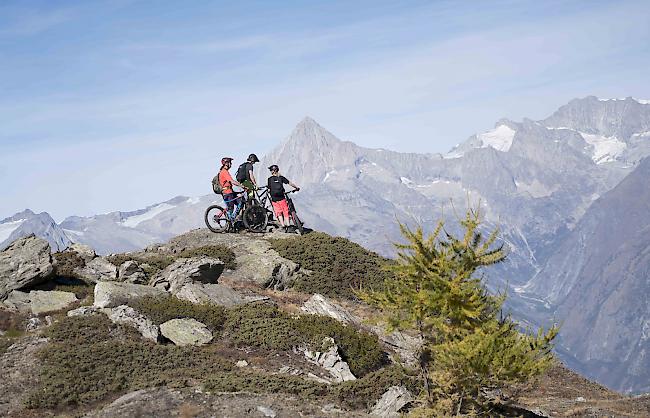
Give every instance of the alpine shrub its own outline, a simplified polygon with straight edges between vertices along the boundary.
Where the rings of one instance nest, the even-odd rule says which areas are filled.
[[[331,236],[321,232],[313,232],[303,236],[292,238],[271,240],[272,247],[283,257],[287,258],[297,263],[302,267],[312,271],[311,275],[298,280],[295,284],[295,289],[310,293],[319,293],[333,297],[356,298],[354,291],[361,287],[379,290],[383,288],[384,281],[392,275],[384,268],[392,262],[344,238]]]
[[[220,306],[209,304],[197,304],[187,301],[178,299],[172,296],[165,297],[145,297],[136,299],[129,302],[129,305],[137,311],[151,319],[156,324],[161,324],[172,319],[183,318],[193,318],[203,323],[214,332],[219,332],[224,324],[226,317],[224,308]]]

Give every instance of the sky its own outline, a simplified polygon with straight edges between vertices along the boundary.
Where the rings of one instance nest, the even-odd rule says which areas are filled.
[[[251,152],[263,155],[285,139],[300,120],[309,115],[338,137],[368,147],[408,152],[445,152],[475,133],[490,130],[499,119],[542,119],[573,98],[589,96],[650,98],[650,1],[383,1],[149,1],[127,0],[99,1],[2,1],[0,8],[0,220],[26,208],[49,212],[58,222],[71,215],[86,216],[118,210],[134,210],[181,195],[196,196],[211,192],[210,181],[223,154],[241,161]]]

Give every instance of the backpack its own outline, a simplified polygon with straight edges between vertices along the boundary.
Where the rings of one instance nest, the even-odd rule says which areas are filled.
[[[215,194],[222,194],[223,190],[221,184],[219,180],[219,174],[217,174],[212,180],[212,187]]]
[[[249,179],[248,178],[247,166],[251,163],[247,162],[243,162],[238,168],[236,175],[236,180],[241,183],[242,182]]]

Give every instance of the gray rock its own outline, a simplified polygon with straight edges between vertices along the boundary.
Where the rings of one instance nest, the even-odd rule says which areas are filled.
[[[324,352],[316,351],[311,351],[310,349],[302,348],[300,349],[304,354],[307,359],[317,364],[330,373],[336,382],[341,382],[345,381],[356,380],[356,377],[351,372],[347,363],[343,361],[338,351],[338,348],[332,338],[328,337],[323,340],[323,346],[326,347]]]
[[[244,304],[247,302],[241,295],[229,287],[219,284],[211,284],[191,283],[183,286],[175,295],[178,299],[186,300],[196,304],[207,303],[228,307]]]
[[[99,282],[95,285],[94,294],[94,306],[98,308],[110,308],[125,304],[130,300],[145,297],[165,297],[167,293],[163,290],[148,286],[126,283],[104,282]]]
[[[146,284],[147,281],[147,277],[143,269],[139,266],[137,262],[133,260],[128,260],[122,264],[119,268],[118,275],[118,279],[123,282],[129,283],[140,284]]]
[[[150,285],[159,288],[161,288],[175,294],[185,285],[195,282],[208,283],[217,283],[219,277],[224,269],[224,263],[218,259],[207,257],[201,257],[197,258],[191,258],[187,259],[183,258],[177,260],[162,271],[151,280]]]
[[[194,345],[203,345],[208,343],[213,339],[213,335],[206,325],[192,318],[182,318],[180,319],[173,319],[160,325],[160,331],[162,335],[170,340],[175,344],[179,346]]]
[[[236,367],[243,368],[248,366],[250,364],[245,360],[240,360],[235,363]]]
[[[87,316],[96,314],[96,313],[100,312],[100,309],[94,306],[81,306],[81,307],[71,310],[67,312],[67,316],[70,317]]]
[[[75,253],[82,259],[87,263],[94,259],[96,256],[95,252],[90,246],[78,243],[72,243],[67,249],[67,251],[71,251]]]
[[[48,242],[32,235],[18,239],[12,243],[4,250],[0,254],[0,301],[4,300],[11,291],[43,282],[53,274],[54,269],[50,252],[50,246]]]
[[[70,292],[54,291],[32,291],[29,293],[30,301],[30,308],[32,313],[36,315],[47,312],[57,311],[64,309],[78,301],[78,300],[75,294]]]
[[[276,413],[273,409],[263,406],[259,406],[257,407],[257,411],[258,411],[264,415],[265,417],[274,418],[276,417]]]
[[[358,322],[355,317],[346,310],[346,309],[320,294],[314,294],[310,299],[305,302],[301,308],[305,313],[327,316],[345,324],[357,323]]]
[[[8,309],[13,311],[17,311],[23,313],[29,313],[31,310],[29,293],[16,290],[14,290],[9,293],[7,297],[0,305]]]
[[[401,417],[400,410],[413,400],[411,393],[403,386],[393,386],[388,389],[388,391],[383,394],[381,398],[373,407],[370,413],[370,415],[378,416],[384,418],[396,418]]]
[[[369,330],[377,335],[381,341],[389,346],[398,354],[400,361],[411,367],[415,367],[418,363],[418,357],[423,345],[423,342],[421,338],[412,336],[396,330],[388,333],[382,326],[373,326]]]
[[[159,327],[152,322],[152,321],[129,306],[121,305],[114,308],[112,308],[108,314],[109,319],[114,323],[125,324],[135,327],[144,338],[156,342],[158,341],[159,333]]]
[[[90,261],[83,267],[74,269],[74,273],[81,279],[91,284],[104,281],[113,281],[117,280],[117,267],[104,258],[100,257],[96,257]]]

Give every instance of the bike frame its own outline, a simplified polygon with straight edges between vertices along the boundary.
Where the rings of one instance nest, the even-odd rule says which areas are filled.
[[[245,193],[237,193],[235,198],[227,201],[224,198],[224,204],[226,204],[226,212],[230,221],[234,221],[240,212],[243,207],[245,203]],[[227,209],[228,203],[238,201],[234,208],[232,212]]]

